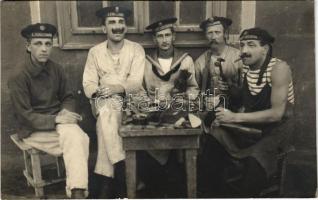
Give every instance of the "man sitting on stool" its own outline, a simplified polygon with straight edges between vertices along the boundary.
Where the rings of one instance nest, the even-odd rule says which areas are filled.
[[[53,25],[41,23],[37,23],[28,26],[21,31],[22,36],[27,40],[26,48],[29,55],[26,59],[24,64],[20,67],[21,71],[12,77],[9,82],[10,95],[17,119],[21,126],[18,136],[27,144],[35,148],[53,155],[58,155],[63,154],[66,171],[66,192],[69,197],[78,199],[87,197],[88,179],[88,169],[89,139],[87,135],[76,123],[82,119],[79,114],[75,113],[75,106],[74,97],[71,90],[69,89],[63,68],[49,59],[53,44],[53,37],[57,31]]]

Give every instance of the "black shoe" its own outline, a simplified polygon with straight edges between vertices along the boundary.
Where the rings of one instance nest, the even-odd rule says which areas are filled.
[[[83,199],[87,198],[85,196],[85,189],[81,189],[75,188],[71,190],[71,199]]]
[[[101,175],[99,174],[93,173],[90,175],[89,186],[89,194],[88,199],[110,199],[114,198],[113,191],[113,186],[112,188],[113,183],[113,179],[112,178]]]
[[[115,198],[113,189],[113,184],[114,180],[112,178],[104,176],[104,178],[102,182],[102,187],[99,195],[98,196],[99,199],[111,199]]]
[[[116,198],[127,198],[126,180],[125,171],[125,163],[124,161],[120,161],[114,165],[114,186],[115,194]]]
[[[97,199],[99,197],[103,184],[103,176],[95,173],[91,173],[90,175],[89,173],[89,185],[88,183],[89,189],[89,194],[88,199]]]

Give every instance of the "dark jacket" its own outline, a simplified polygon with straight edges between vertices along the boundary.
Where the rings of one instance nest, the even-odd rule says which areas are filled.
[[[19,138],[25,138],[35,131],[46,131],[55,130],[55,118],[58,112],[63,108],[74,111],[75,107],[74,95],[68,87],[65,73],[62,67],[55,63],[49,60],[43,68],[32,63],[30,57],[20,68],[20,72],[10,78],[8,84],[9,87],[11,100],[14,108],[15,115],[20,125],[20,129],[18,132]]]

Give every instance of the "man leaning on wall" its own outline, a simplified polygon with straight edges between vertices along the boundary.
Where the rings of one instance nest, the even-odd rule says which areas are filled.
[[[106,7],[97,11],[96,14],[102,21],[102,30],[107,36],[107,40],[91,48],[89,51],[83,75],[83,85],[85,94],[90,100],[92,106],[92,110],[97,119],[97,124],[98,154],[95,169],[96,174],[103,176],[103,185],[101,194],[96,194],[97,197],[110,198],[110,186],[114,180],[115,197],[126,198],[125,171],[125,162],[124,164],[125,155],[122,144],[122,139],[119,135],[119,128],[121,124],[122,116],[122,98],[140,90],[141,89],[145,63],[145,53],[141,45],[126,39],[124,39],[127,32],[126,20],[132,12],[122,7],[115,6],[113,7]]]
[[[37,23],[25,27],[21,32],[22,36],[27,40],[26,45],[26,49],[29,55],[24,64],[20,67],[21,71],[9,79],[9,83],[10,95],[17,119],[21,127],[17,135],[28,145],[52,155],[58,155],[63,154],[66,171],[66,192],[69,197],[78,199],[87,197],[88,181],[88,169],[89,139],[87,135],[76,123],[81,120],[81,116],[75,112],[75,103],[73,93],[68,87],[65,73],[62,67],[57,64],[50,59],[53,43],[53,37],[57,31],[53,24]]]

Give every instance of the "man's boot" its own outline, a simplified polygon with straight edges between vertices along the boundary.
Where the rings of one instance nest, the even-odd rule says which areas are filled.
[[[109,177],[103,176],[103,178],[101,190],[99,195],[98,198],[103,199],[111,199],[115,198],[113,189],[113,185],[112,187],[114,181],[113,180],[113,179]]]
[[[119,161],[121,162],[117,162],[114,166],[115,167],[114,176],[114,186],[116,198],[125,198],[127,197],[126,186],[125,166],[125,162],[123,161]]]
[[[87,198],[85,196],[85,189],[84,189],[75,188],[71,190],[71,199],[83,199]]]

